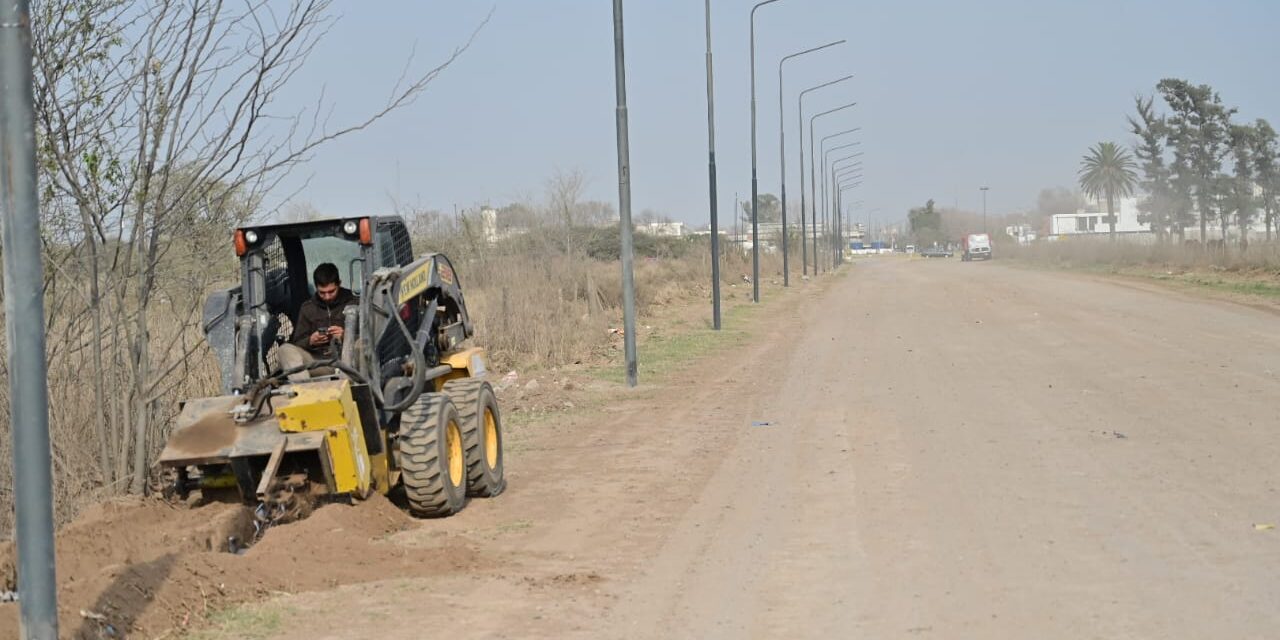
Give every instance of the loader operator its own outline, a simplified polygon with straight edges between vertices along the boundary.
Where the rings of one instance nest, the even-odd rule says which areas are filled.
[[[281,345],[278,350],[278,361],[282,371],[310,364],[320,359],[328,359],[338,355],[333,351],[334,343],[343,339],[344,329],[343,309],[358,303],[358,299],[351,290],[341,287],[339,270],[334,263],[323,263],[316,268],[313,275],[315,294],[301,305],[289,342]],[[296,382],[309,379],[312,372],[302,371],[290,375],[288,380]],[[313,370],[318,375],[326,375],[333,372],[327,368]]]

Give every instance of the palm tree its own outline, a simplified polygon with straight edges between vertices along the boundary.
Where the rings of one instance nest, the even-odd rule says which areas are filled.
[[[1085,194],[1093,198],[1106,197],[1111,240],[1115,239],[1115,202],[1117,198],[1132,195],[1137,179],[1134,161],[1128,151],[1112,142],[1101,142],[1091,148],[1089,154],[1083,157],[1079,173],[1079,183]]]

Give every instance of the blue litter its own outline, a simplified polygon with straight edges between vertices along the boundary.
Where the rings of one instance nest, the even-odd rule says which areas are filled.
[[[757,427],[772,426],[774,423],[770,421],[753,421],[752,424],[753,427]]]

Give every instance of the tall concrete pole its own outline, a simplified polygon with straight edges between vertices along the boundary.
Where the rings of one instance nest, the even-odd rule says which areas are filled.
[[[710,211],[712,268],[713,330],[721,330],[720,262],[717,192],[717,177],[715,143],[714,92],[713,63],[711,34],[711,7],[710,0],[705,0],[706,47],[707,104]]]
[[[619,188],[619,200],[624,316],[624,348],[627,385],[634,388],[638,383],[638,367],[635,328],[635,300],[633,266],[633,247],[629,160],[629,141],[626,94],[623,17],[623,0],[613,0],[615,58],[616,118]]]
[[[48,401],[43,283],[34,112],[31,21],[29,0],[6,0],[0,3],[0,228],[0,250],[3,254],[3,275],[9,392],[16,517],[15,535],[19,581],[20,633],[23,640],[54,640],[58,638],[50,444],[48,428]]]

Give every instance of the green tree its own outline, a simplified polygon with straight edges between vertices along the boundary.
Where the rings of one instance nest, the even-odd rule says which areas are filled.
[[[1139,221],[1150,225],[1161,241],[1166,241],[1170,235],[1176,234],[1181,238],[1187,225],[1192,222],[1189,199],[1178,197],[1172,182],[1173,172],[1166,160],[1168,127],[1164,117],[1155,113],[1153,96],[1139,96],[1135,98],[1136,116],[1127,116],[1131,132],[1139,138],[1139,144],[1133,149],[1144,177],[1137,183],[1147,194],[1139,204]]]
[[[1248,231],[1256,214],[1256,200],[1254,195],[1255,179],[1254,140],[1258,133],[1252,125],[1232,125],[1230,129],[1230,146],[1234,164],[1234,175],[1224,177],[1226,184],[1224,190],[1227,196],[1226,204],[1223,208],[1223,232],[1225,241],[1227,226],[1227,213],[1233,213],[1240,230],[1240,244],[1243,249],[1248,249]]]
[[[1111,142],[1100,142],[1091,149],[1089,154],[1083,157],[1079,174],[1079,182],[1085,194],[1093,198],[1105,197],[1111,237],[1114,241],[1116,220],[1115,205],[1117,197],[1123,197],[1131,195],[1137,180],[1132,157],[1126,150]]]
[[[779,198],[773,194],[768,193],[758,194],[757,201],[758,221],[762,223],[777,223],[781,221],[781,208]],[[749,200],[741,203],[742,209],[742,218],[745,223],[750,224],[752,220],[752,214]]]
[[[1172,111],[1166,120],[1168,141],[1173,149],[1172,183],[1180,196],[1194,200],[1200,226],[1200,240],[1204,244],[1207,233],[1207,220],[1214,210],[1222,183],[1220,179],[1222,162],[1228,152],[1227,143],[1230,117],[1235,111],[1224,106],[1216,92],[1207,85],[1193,85],[1181,79],[1163,79],[1156,87]]]
[[[924,206],[911,209],[908,214],[908,221],[911,234],[915,242],[920,245],[936,243],[941,241],[945,238],[942,228],[942,221],[941,212],[936,209],[934,200],[929,199]]]
[[[1280,147],[1275,129],[1264,119],[1258,119],[1254,125],[1254,135],[1252,141],[1252,152],[1257,186],[1261,192],[1258,204],[1263,212],[1266,231],[1266,239],[1269,243],[1272,238],[1272,228],[1276,221],[1276,216],[1280,211]]]

